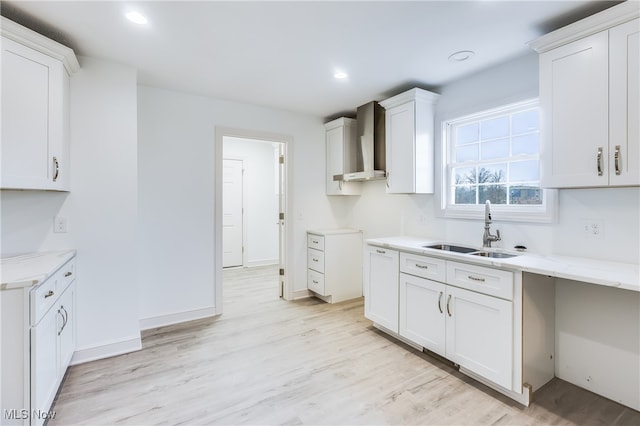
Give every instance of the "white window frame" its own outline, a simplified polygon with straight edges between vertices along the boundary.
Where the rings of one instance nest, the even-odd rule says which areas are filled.
[[[452,126],[460,123],[491,118],[506,114],[511,114],[535,107],[540,107],[538,99],[530,99],[524,101],[513,103],[451,119],[443,120],[441,124],[441,166],[440,210],[441,216],[448,218],[473,219],[484,219],[484,205],[460,205],[452,204],[451,176],[452,154],[450,135]],[[542,193],[542,204],[537,205],[521,204],[523,205],[514,204],[508,205],[492,204],[491,208],[493,219],[497,221],[529,222],[534,223],[550,223],[555,221],[557,206],[557,190],[541,187]],[[539,148],[538,161],[540,156]]]

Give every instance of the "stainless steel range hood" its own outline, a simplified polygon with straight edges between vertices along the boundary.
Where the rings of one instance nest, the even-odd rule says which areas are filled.
[[[363,181],[385,179],[386,175],[385,168],[385,111],[383,107],[376,102],[372,101],[357,108],[357,136],[355,142],[356,161],[355,170],[350,170],[342,175],[334,175],[333,181]]]

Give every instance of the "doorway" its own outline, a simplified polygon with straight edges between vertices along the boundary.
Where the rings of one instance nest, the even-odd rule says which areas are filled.
[[[282,297],[287,300],[290,296],[286,278],[287,208],[286,196],[287,180],[286,156],[291,138],[286,136],[223,128],[216,128],[215,223],[216,241],[215,260],[215,286],[216,314],[223,313],[223,294],[225,281],[242,280],[243,273],[258,275],[267,273],[275,275],[265,282],[274,298]]]

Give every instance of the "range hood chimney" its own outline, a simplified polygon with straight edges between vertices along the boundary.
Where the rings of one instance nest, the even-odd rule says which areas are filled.
[[[334,175],[333,181],[363,181],[385,179],[386,175],[385,168],[385,109],[374,100],[357,108],[357,136],[355,141],[356,163],[356,169],[346,172],[342,175]]]

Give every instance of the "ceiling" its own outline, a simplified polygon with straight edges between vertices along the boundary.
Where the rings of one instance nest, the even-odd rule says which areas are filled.
[[[49,1],[39,2],[10,0],[0,3],[3,15],[71,47],[79,55],[95,57],[133,66],[138,70],[139,84],[172,89],[215,98],[254,104],[330,118],[354,113],[355,107],[371,100],[380,100],[415,86],[433,90],[461,77],[528,52],[527,42],[543,34],[618,3],[609,1],[393,1],[354,2],[302,1],[273,2],[219,1]],[[132,24],[124,18],[124,13],[131,10],[142,12],[150,21],[145,27]],[[465,62],[451,62],[447,57],[460,50],[474,50],[475,56]],[[333,76],[336,69],[348,72],[347,79],[336,80]]]

